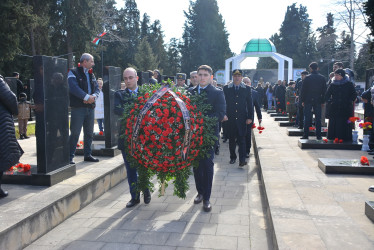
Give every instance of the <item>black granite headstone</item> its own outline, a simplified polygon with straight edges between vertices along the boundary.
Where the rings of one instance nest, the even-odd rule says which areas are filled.
[[[270,114],[277,113],[276,110],[267,110],[267,113]]]
[[[288,117],[288,114],[276,113],[272,113],[271,112],[270,117]]]
[[[276,116],[278,117],[274,117],[274,121],[287,121],[290,119],[288,117]]]
[[[365,204],[365,213],[368,218],[372,221],[374,222],[374,201],[366,201]]]
[[[142,79],[142,84],[148,84],[149,83],[150,75],[149,77],[149,72],[140,72],[142,73],[142,77],[143,81]]]
[[[32,167],[30,175],[7,176],[4,180],[7,183],[21,183],[35,185],[43,185],[50,186],[55,184],[76,174],[76,165],[69,165],[69,118],[68,114],[69,96],[67,78],[67,60],[65,59],[42,56],[33,56],[33,65],[35,89],[34,97],[36,121],[36,137],[37,167]]]
[[[288,128],[287,131],[287,135],[290,136],[303,136],[303,129],[292,128]],[[326,136],[327,134],[327,130],[324,131],[325,128],[322,128],[321,135],[322,136]],[[315,130],[310,130],[309,133],[310,136],[314,136],[316,135]]]
[[[284,121],[280,121],[278,122],[280,127],[283,127],[292,126],[296,123],[294,122]]]
[[[372,161],[370,162],[370,166],[360,164],[360,159],[347,159],[325,158],[318,158],[318,166],[324,173],[329,174],[353,174],[370,175],[374,175],[374,168],[373,166],[374,162]]]
[[[17,78],[13,77],[5,77],[5,80],[8,85],[13,93],[17,96],[18,99],[18,95],[19,93],[17,91]]]
[[[363,144],[359,143],[346,142],[340,143],[335,143],[332,141],[324,142],[326,141],[321,140],[303,139],[299,139],[298,144],[298,146],[302,149],[323,149],[344,150],[361,150]]]

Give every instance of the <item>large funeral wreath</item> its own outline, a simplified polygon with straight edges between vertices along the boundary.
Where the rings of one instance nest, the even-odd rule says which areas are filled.
[[[120,137],[124,139],[126,154],[131,166],[138,169],[138,182],[136,189],[140,191],[148,188],[153,191],[154,186],[152,180],[155,174],[160,185],[159,191],[166,187],[171,180],[174,185],[174,195],[184,199],[189,188],[188,181],[192,167],[198,167],[198,162],[207,155],[214,145],[216,138],[214,134],[214,127],[217,122],[215,118],[205,115],[212,107],[203,101],[206,94],[192,95],[184,88],[168,87],[169,85],[154,84],[140,86],[136,96],[129,96],[125,107],[122,121],[125,129]]]

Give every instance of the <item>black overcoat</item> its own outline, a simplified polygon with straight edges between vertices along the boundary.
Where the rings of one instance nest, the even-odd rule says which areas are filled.
[[[329,85],[325,96],[325,100],[330,100],[331,102],[329,118],[328,132],[327,139],[333,140],[336,138],[343,139],[343,141],[352,141],[352,129],[351,124],[348,123],[349,117],[353,117],[354,109],[353,103],[357,97],[356,91],[352,82],[347,80],[342,84],[337,84],[333,82]]]
[[[18,143],[15,134],[15,130],[14,123],[12,115],[17,115],[18,113],[17,99],[14,93],[10,89],[9,87],[1,77],[0,79],[0,122],[1,126],[0,133],[0,171],[5,171],[19,162],[19,160],[23,153],[22,149]]]
[[[246,136],[246,119],[253,119],[254,114],[253,113],[253,101],[252,97],[251,88],[247,86],[242,82],[239,86],[239,90],[237,94],[233,83],[227,84],[229,85],[224,86],[223,90],[225,95],[226,103],[226,112],[228,119],[228,134],[229,138],[235,136],[235,129],[238,129],[238,136]]]

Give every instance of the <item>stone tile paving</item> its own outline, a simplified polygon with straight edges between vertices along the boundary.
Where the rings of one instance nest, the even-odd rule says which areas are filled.
[[[266,212],[262,185],[258,177],[258,171],[253,154],[251,154],[250,165],[240,170],[237,165],[229,165],[228,143],[221,143],[221,154],[215,157],[215,172],[211,202],[213,207],[211,213],[205,213],[202,209],[202,204],[194,205],[193,200],[196,195],[193,177],[190,178],[190,189],[185,200],[172,196],[172,184],[167,188],[165,196],[159,197],[157,192],[152,194],[152,202],[147,206],[142,202],[134,208],[125,208],[126,204],[130,198],[127,181],[123,182],[104,194],[98,199],[34,242],[24,249],[121,249],[171,249],[273,249],[269,224],[265,216]]]
[[[269,208],[279,249],[374,249],[374,225],[366,216],[364,212],[364,204],[366,200],[374,200],[374,193],[368,192],[368,187],[374,184],[374,177],[361,175],[327,175],[320,170],[317,164],[317,158],[360,159],[361,155],[368,156],[366,152],[343,150],[301,150],[297,145],[298,137],[287,137],[286,129],[277,125],[269,115],[264,114],[263,123],[266,129],[261,135],[255,132],[255,137],[262,174],[269,204]]]

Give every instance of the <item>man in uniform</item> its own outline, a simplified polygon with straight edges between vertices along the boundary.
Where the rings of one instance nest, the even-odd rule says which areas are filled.
[[[226,106],[225,100],[224,96],[223,91],[216,88],[211,85],[211,77],[213,72],[210,66],[206,65],[202,65],[197,69],[199,85],[189,89],[189,90],[193,95],[206,93],[206,103],[211,105],[211,109],[207,113],[208,116],[217,118],[215,129],[215,136],[219,137],[218,130],[219,122],[223,120],[225,116]],[[207,157],[199,161],[199,167],[193,169],[196,187],[198,194],[194,200],[194,204],[199,204],[203,200],[203,208],[205,212],[211,211],[210,197],[212,188],[212,184],[214,169],[214,165],[213,161],[214,157],[214,148],[212,148]]]
[[[186,81],[186,74],[184,73],[177,73],[176,78],[177,76],[177,87],[187,87],[185,83]]]
[[[230,155],[230,164],[235,164],[237,156],[235,152],[237,143],[239,146],[239,167],[242,167],[247,164],[246,160],[246,148],[245,139],[247,131],[247,125],[252,124],[253,114],[253,101],[252,97],[251,88],[245,85],[242,81],[243,77],[242,74],[242,70],[236,68],[233,72],[233,82],[225,86],[223,90],[225,95],[226,103],[226,110],[228,121],[227,120]]]
[[[135,98],[138,92],[138,87],[137,82],[138,78],[136,70],[133,68],[126,68],[123,73],[123,77],[127,88],[124,90],[119,90],[115,92],[114,99],[115,103],[114,108],[114,113],[119,116],[122,116],[124,111],[124,106],[127,101],[131,101],[130,97]],[[126,157],[128,157],[125,152],[124,139],[119,136],[118,143],[118,149],[121,150],[125,165],[127,173],[127,177],[131,195],[131,199],[126,205],[126,207],[132,207],[140,203],[140,199],[139,194],[136,190],[137,176],[137,172],[136,168],[130,166],[130,164]],[[144,197],[144,203],[149,204],[151,200],[151,195],[149,189],[143,191]],[[122,126],[120,129],[120,135],[124,132]]]
[[[91,146],[93,138],[95,102],[99,95],[99,91],[98,84],[92,71],[92,67],[95,66],[93,56],[85,52],[80,59],[80,66],[69,71],[68,76],[68,80],[70,96],[71,118],[70,129],[71,133],[69,138],[70,148],[70,164],[75,164],[73,160],[82,127],[84,132],[84,161],[97,162],[100,160],[91,156]]]

